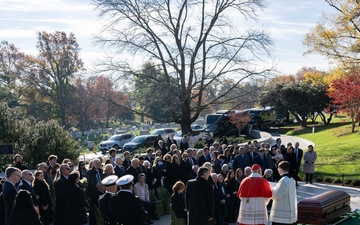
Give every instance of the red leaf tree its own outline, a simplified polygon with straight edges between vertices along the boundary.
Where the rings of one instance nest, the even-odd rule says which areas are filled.
[[[332,99],[332,103],[336,105],[339,111],[345,112],[349,116],[351,117],[352,123],[352,131],[354,134],[357,118],[360,112],[360,76],[359,72],[357,72],[353,74],[348,74],[337,79],[332,82],[328,90],[327,89],[328,96]]]
[[[242,130],[247,126],[251,118],[250,117],[249,113],[245,111],[243,112],[236,112],[233,110],[231,110],[230,113],[229,121],[233,124],[238,128],[239,134],[240,135]]]

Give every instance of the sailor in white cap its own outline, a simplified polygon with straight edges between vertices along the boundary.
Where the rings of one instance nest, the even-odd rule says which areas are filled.
[[[114,217],[110,209],[110,198],[115,194],[117,190],[117,186],[116,182],[119,178],[115,175],[110,175],[103,179],[101,182],[104,186],[106,191],[105,194],[101,195],[98,202],[99,208],[101,212],[102,216],[104,220],[104,225],[116,225],[116,222]]]
[[[133,184],[134,176],[129,174],[121,177],[115,183],[120,186],[121,190],[114,195],[110,199],[110,205],[111,211],[115,219],[118,224],[129,225],[140,224],[145,224],[148,218],[148,214],[142,206],[139,198],[132,193],[133,189]]]

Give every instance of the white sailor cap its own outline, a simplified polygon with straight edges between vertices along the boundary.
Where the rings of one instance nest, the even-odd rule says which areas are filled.
[[[134,180],[134,176],[129,174],[127,175],[125,175],[119,178],[116,182],[117,185],[121,186],[126,185],[130,183]]]
[[[115,185],[118,178],[119,177],[115,175],[112,175],[108,176],[101,181],[101,183],[105,186],[110,186]]]

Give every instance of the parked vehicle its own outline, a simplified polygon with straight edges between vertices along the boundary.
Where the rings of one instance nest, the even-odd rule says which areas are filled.
[[[202,133],[198,131],[192,131],[191,133],[190,140],[189,142],[194,144],[198,141],[201,141],[204,137],[203,133]],[[179,145],[181,141],[183,136],[181,131],[178,131],[174,137],[174,139],[178,144]]]
[[[204,130],[204,126],[199,124],[192,124],[191,126],[191,130],[194,131],[203,131]]]
[[[156,140],[158,136],[156,135],[142,135],[134,138],[132,141],[125,144],[122,149],[124,151],[128,151],[131,153],[135,151],[140,148],[145,147],[149,147],[153,146],[154,141]]]
[[[119,135],[114,135],[109,138],[108,140],[104,141],[103,141],[99,144],[98,149],[105,152],[106,151],[107,151],[111,148],[119,149],[123,148],[124,144],[125,144],[131,141],[135,136],[132,134],[117,134]]]
[[[159,128],[161,129],[157,129],[152,132],[151,135],[158,135],[160,134],[162,136],[163,140],[167,141],[165,140],[172,135],[175,135],[177,133],[174,129],[170,128]]]
[[[241,133],[246,133],[250,125],[254,129],[266,130],[270,127],[276,125],[276,120],[277,116],[275,110],[271,107],[265,107],[263,108],[253,108],[241,110],[222,110],[218,111],[214,114],[210,114],[206,115],[205,132],[210,134],[215,137],[230,136],[238,136],[239,134],[238,128],[230,122],[230,116],[233,112],[233,114],[247,113],[250,119],[247,125],[241,131]]]

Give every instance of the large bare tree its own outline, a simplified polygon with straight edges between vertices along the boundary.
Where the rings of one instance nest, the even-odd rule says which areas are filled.
[[[266,6],[262,0],[160,0],[93,0],[102,17],[107,24],[98,39],[99,43],[109,47],[116,54],[103,61],[101,69],[109,73],[115,73],[120,81],[130,82],[136,79],[141,79],[145,82],[157,83],[158,91],[162,93],[162,104],[158,106],[171,114],[171,118],[165,122],[173,121],[180,124],[184,133],[189,131],[191,123],[195,121],[204,109],[230,101],[241,103],[241,96],[226,98],[228,93],[245,81],[261,76],[265,76],[269,70],[264,65],[264,61],[269,54],[269,49],[271,41],[265,32],[255,28],[257,16],[256,12]],[[220,84],[225,79],[230,77],[235,81],[232,86],[226,89],[218,87],[216,95],[213,99],[204,101],[203,96],[207,89],[215,84]],[[141,73],[141,66],[148,61],[161,70],[161,76],[146,76],[146,73]],[[161,121],[161,117],[156,120]]]

